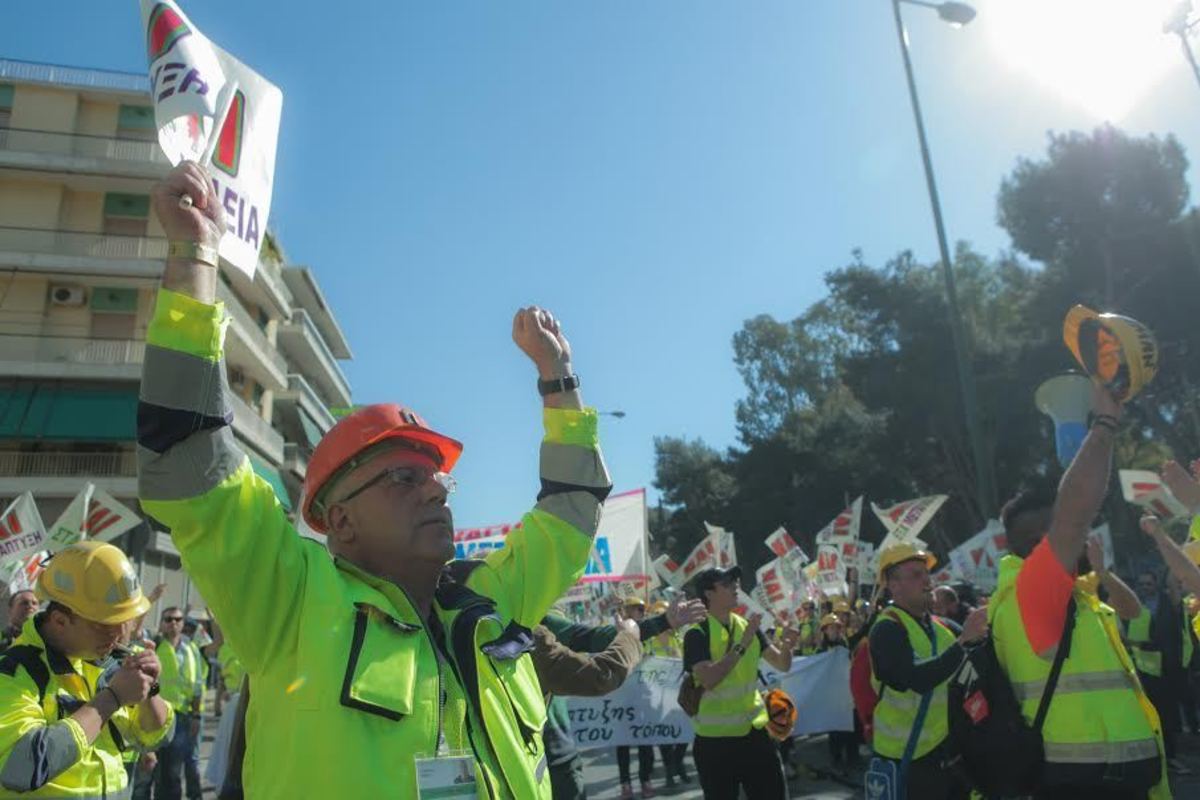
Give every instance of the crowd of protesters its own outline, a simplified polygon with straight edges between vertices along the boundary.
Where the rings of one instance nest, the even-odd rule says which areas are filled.
[[[475,796],[580,800],[588,791],[562,699],[611,693],[647,655],[679,659],[683,676],[678,702],[691,717],[695,740],[655,749],[619,747],[616,756],[622,798],[649,797],[694,779],[710,800],[785,798],[798,766],[792,735],[798,709],[784,691],[761,685],[762,665],[787,674],[797,657],[844,657],[856,706],[851,725],[828,732],[828,767],[842,777],[867,767],[867,784],[923,800],[988,795],[952,727],[966,708],[976,726],[990,713],[955,693],[972,675],[1001,674],[1024,726],[1041,737],[1026,795],[1116,800],[1170,797],[1169,776],[1184,774],[1182,726],[1198,734],[1195,682],[1200,581],[1200,465],[1165,464],[1161,480],[1196,519],[1184,548],[1154,516],[1140,522],[1155,555],[1125,581],[1105,564],[1101,546],[1088,535],[1107,492],[1122,398],[1097,385],[1091,428],[1055,491],[1022,491],[1001,512],[1008,546],[989,597],[968,586],[932,585],[936,557],[918,542],[900,542],[880,551],[872,601],[858,598],[858,572],[851,572],[846,596],[807,599],[795,609],[795,624],[777,625],[743,609],[739,567],[702,569],[689,584],[691,600],[625,597],[616,625],[566,619],[554,606],[584,571],[611,481],[599,449],[596,412],[586,408],[562,323],[543,308],[521,308],[513,319],[511,337],[533,366],[529,389],[541,398],[540,487],[534,506],[503,548],[473,562],[453,561],[452,472],[464,446],[398,404],[364,406],[345,417],[318,443],[308,467],[300,516],[323,541],[302,537],[232,435],[215,255],[225,213],[204,170],[185,162],[154,191],[154,211],[172,245],[147,340],[138,414],[139,495],[143,509],[168,528],[215,619],[166,606],[150,632],[144,619],[164,587],[144,594],[127,556],[111,544],[79,541],[49,558],[33,589],[11,593],[0,661],[0,797],[201,798],[200,735],[206,718],[222,718],[206,777],[227,798]]]

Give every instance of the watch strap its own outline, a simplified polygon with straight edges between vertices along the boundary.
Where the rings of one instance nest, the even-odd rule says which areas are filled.
[[[580,380],[577,374],[573,373],[560,378],[549,380],[539,380],[537,386],[540,395],[545,396],[558,393],[573,391],[579,388],[580,384]]]
[[[217,249],[206,245],[191,241],[181,241],[171,240],[168,246],[168,258],[175,259],[181,259],[197,261],[216,268],[219,264],[219,254]]]

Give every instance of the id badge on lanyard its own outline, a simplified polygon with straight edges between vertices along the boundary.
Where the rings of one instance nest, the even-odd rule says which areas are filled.
[[[417,758],[415,762],[417,775],[418,797],[422,800],[433,800],[443,798],[473,798],[477,796],[477,775],[475,758],[469,753],[449,753],[449,754],[431,758]]]

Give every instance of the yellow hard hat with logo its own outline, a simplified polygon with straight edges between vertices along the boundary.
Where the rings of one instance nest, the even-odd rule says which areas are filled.
[[[887,548],[880,555],[879,562],[878,579],[881,584],[885,581],[887,570],[894,566],[907,561],[916,560],[923,560],[931,571],[937,563],[937,559],[933,554],[923,550],[910,543],[900,543]]]
[[[83,541],[70,546],[53,555],[49,560],[36,585],[36,593],[42,599],[59,603],[83,618],[97,623],[116,625],[139,617],[150,608],[150,603],[144,595],[134,569],[125,555],[120,549],[110,544],[92,541]]]
[[[1143,324],[1129,317],[1108,313],[1101,314],[1082,305],[1076,305],[1068,313],[1064,321],[1063,332],[1064,342],[1077,361],[1089,375],[1123,401],[1131,399],[1152,381],[1158,369],[1158,345],[1152,332]]]

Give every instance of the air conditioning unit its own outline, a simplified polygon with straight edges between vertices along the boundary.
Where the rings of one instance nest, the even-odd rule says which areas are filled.
[[[83,286],[67,285],[51,285],[50,290],[50,296],[51,304],[55,306],[67,306],[76,307],[84,305],[86,301],[86,292]]]
[[[231,387],[238,389],[244,388],[245,383],[245,376],[243,370],[238,367],[230,367],[228,373],[229,380]]]

